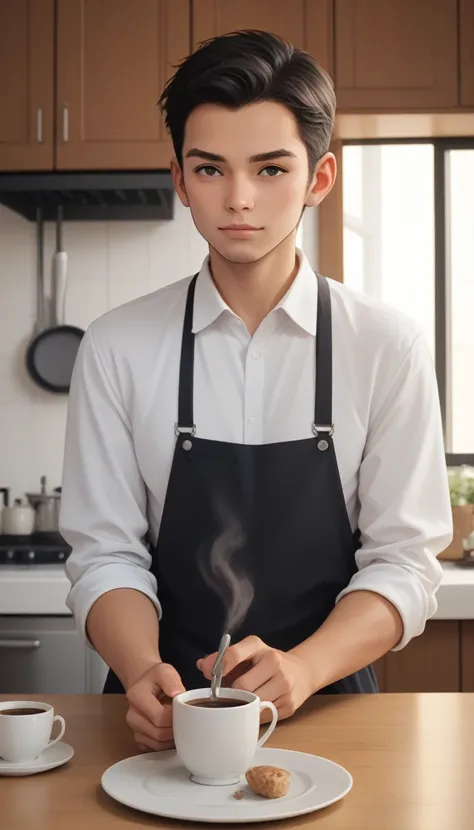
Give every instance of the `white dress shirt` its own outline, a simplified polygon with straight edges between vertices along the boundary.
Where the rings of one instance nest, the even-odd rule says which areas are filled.
[[[405,630],[397,649],[422,632],[427,619],[434,614],[442,570],[436,558],[452,539],[452,522],[437,385],[432,358],[420,328],[404,314],[330,279],[333,327],[333,413],[335,450],[351,528],[360,528],[362,547],[355,553],[358,570],[338,599],[353,590],[369,590],[384,596],[399,610]],[[154,542],[158,535],[174,448],[178,401],[178,377],[184,308],[190,277],[113,310],[92,323],[84,337],[75,366],[69,402],[61,513],[61,532],[73,550],[65,568],[72,584],[67,603],[86,642],[85,625],[90,606],[105,592],[119,588],[135,588],[148,596],[159,610],[160,587],[150,571],[151,557],[143,539],[149,527]],[[314,411],[317,280],[305,256],[299,251],[300,267],[295,280],[279,305],[265,318],[252,338],[242,321],[229,309],[213,283],[206,258],[197,280],[193,324],[195,334],[194,413],[198,437],[244,444],[272,443],[311,437]]]

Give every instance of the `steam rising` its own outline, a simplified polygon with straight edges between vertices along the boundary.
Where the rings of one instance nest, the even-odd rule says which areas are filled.
[[[233,561],[234,556],[243,546],[245,542],[245,535],[241,524],[235,515],[222,504],[218,504],[217,510],[223,529],[211,547],[208,561],[201,556],[200,561],[202,574],[207,584],[222,599],[227,611],[226,621],[224,631],[231,634],[239,628],[246,616],[254,597],[254,588],[248,576],[244,573],[240,572]]]

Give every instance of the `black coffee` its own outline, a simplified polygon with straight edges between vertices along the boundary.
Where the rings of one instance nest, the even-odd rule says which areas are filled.
[[[187,705],[204,708],[209,708],[214,709],[219,708],[233,708],[239,706],[246,705],[249,701],[233,698],[220,697],[215,700],[208,698],[204,698],[186,701]]]
[[[0,710],[0,715],[34,715],[42,713],[47,710],[36,708],[15,708],[11,709],[6,709]]]

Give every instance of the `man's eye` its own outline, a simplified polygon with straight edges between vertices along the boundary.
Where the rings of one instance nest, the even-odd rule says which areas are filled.
[[[271,177],[276,177],[279,173],[283,173],[287,172],[282,168],[273,165],[269,165],[260,171],[260,175],[264,174]]]
[[[203,175],[207,177],[215,177],[214,173],[220,175],[220,171],[216,167],[212,165],[206,165],[199,167],[195,170],[198,174]]]

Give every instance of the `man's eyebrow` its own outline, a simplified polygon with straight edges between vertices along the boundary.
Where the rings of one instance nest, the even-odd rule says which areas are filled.
[[[254,155],[248,159],[250,163],[262,162],[275,160],[279,158],[287,157],[296,158],[296,155],[292,152],[284,148]],[[226,163],[226,157],[197,148],[191,148],[186,154],[186,158],[200,158],[207,161],[213,162]]]

